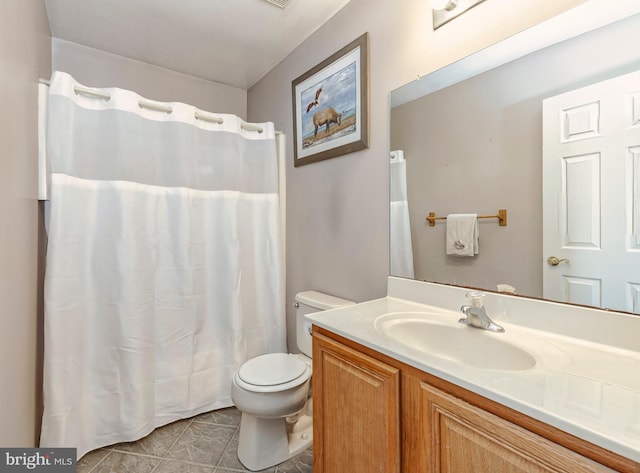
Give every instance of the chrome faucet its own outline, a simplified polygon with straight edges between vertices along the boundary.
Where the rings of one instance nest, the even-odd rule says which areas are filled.
[[[466,318],[460,318],[459,322],[469,326],[495,332],[504,332],[504,328],[493,322],[487,314],[483,305],[485,294],[478,291],[472,291],[465,294],[470,304],[461,306],[460,310],[465,314]]]

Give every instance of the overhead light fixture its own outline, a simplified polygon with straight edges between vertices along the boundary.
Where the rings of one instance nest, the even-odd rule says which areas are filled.
[[[264,0],[267,2],[277,6],[283,9],[287,6],[290,1],[291,0]]]
[[[430,0],[430,4],[433,11],[433,26],[434,30],[445,24],[485,0]]]
[[[458,2],[457,0],[431,0],[430,2],[431,6],[434,11],[439,10],[445,10],[449,11],[453,10],[456,6]]]

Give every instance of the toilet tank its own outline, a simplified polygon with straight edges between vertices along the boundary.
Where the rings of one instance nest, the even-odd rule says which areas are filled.
[[[312,356],[311,322],[305,320],[304,315],[325,310],[334,309],[355,304],[355,302],[333,296],[315,291],[306,291],[298,293],[295,297],[296,317],[296,335],[298,350],[309,357]]]

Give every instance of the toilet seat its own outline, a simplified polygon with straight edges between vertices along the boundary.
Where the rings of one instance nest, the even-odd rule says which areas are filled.
[[[287,389],[293,388],[307,381],[311,375],[311,369],[309,365],[294,355],[282,353],[270,353],[249,360],[241,366],[234,376],[235,381],[239,387],[254,392],[270,392],[283,391]]]

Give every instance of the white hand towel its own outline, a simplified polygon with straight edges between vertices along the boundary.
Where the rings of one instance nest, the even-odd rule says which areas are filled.
[[[477,214],[451,214],[447,216],[446,231],[446,254],[458,256],[473,256],[478,254],[479,246],[479,234]]]

